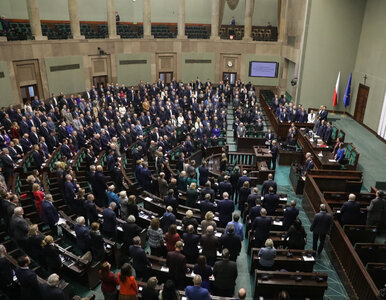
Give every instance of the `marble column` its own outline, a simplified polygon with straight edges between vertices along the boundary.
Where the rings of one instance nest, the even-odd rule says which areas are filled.
[[[68,0],[68,6],[70,21],[71,31],[73,39],[84,39],[85,37],[81,35],[80,28],[79,18],[78,11],[78,0]]]
[[[286,0],[278,0],[278,6],[280,9],[280,18],[278,21],[278,40],[279,42],[283,42],[287,40],[287,17],[288,1]]]
[[[178,21],[178,33],[177,38],[181,39],[185,39],[187,38],[185,34],[185,0],[179,0],[179,4]]]
[[[220,5],[220,0],[211,0],[212,2],[211,22],[211,39],[215,39],[213,40],[219,39],[219,23]]]
[[[244,35],[243,40],[246,41],[252,41],[252,21],[254,9],[254,0],[246,0],[245,9],[244,28]]]
[[[151,5],[150,0],[144,0],[143,5],[143,26],[144,38],[153,38],[153,36],[151,34]]]
[[[115,0],[107,0],[107,13],[108,31],[109,39],[119,39],[120,37],[121,36],[117,35],[116,24],[116,14],[115,16],[116,9],[115,4]]]
[[[42,35],[42,32],[40,20],[39,9],[38,0],[27,0],[27,7],[29,18],[30,25],[32,34],[35,40],[47,40],[47,37]]]

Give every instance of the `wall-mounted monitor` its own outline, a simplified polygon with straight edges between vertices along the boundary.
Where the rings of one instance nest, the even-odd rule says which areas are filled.
[[[251,61],[249,67],[249,76],[252,77],[259,77],[274,78],[278,77],[278,71],[279,63],[275,62],[257,61]]]

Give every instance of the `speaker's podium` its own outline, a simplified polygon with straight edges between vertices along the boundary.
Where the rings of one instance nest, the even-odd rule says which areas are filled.
[[[301,171],[296,165],[291,165],[290,169],[290,173],[289,175],[291,184],[296,194],[303,194],[304,187],[305,183],[305,179],[307,179],[303,175]]]

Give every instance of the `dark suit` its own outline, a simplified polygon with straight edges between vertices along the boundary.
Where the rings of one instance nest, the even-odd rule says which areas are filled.
[[[37,279],[37,276],[34,271],[33,271],[28,268],[20,268],[20,267],[16,269],[15,274],[21,286],[21,299],[24,300],[32,300],[41,299],[40,286]]]
[[[272,158],[272,170],[275,170],[276,168],[276,162],[278,155],[278,147],[276,146],[272,146],[270,152],[271,150]]]
[[[177,209],[179,205],[179,204],[176,198],[173,196],[172,196],[169,195],[164,197],[164,201],[165,207],[170,206],[173,208],[173,214],[177,215]]]
[[[10,156],[8,155],[4,155],[1,157],[2,165],[3,163],[2,167],[4,178],[6,182],[7,183],[10,177],[12,177],[14,173],[14,162]]]
[[[220,182],[219,185],[220,191],[220,195],[221,195],[225,192],[227,192],[230,196],[232,193],[232,184],[229,182]]]
[[[262,205],[267,211],[267,215],[275,215],[275,211],[277,207],[278,209],[279,203],[279,196],[276,194],[265,194],[262,204]]]
[[[212,211],[214,213],[216,210],[215,204],[209,201],[203,200],[202,199],[199,205],[199,207],[201,214],[201,219],[205,219],[205,215],[208,211]]]
[[[87,216],[85,216],[88,220],[90,224],[93,222],[99,221],[98,220],[98,215],[95,204],[91,201],[85,200],[83,206],[84,204],[85,215]]]
[[[230,260],[235,261],[236,261],[237,258],[241,250],[242,245],[240,237],[238,235],[227,233],[222,236],[220,240],[219,252],[221,252],[225,248],[229,250],[230,254]]]
[[[271,218],[266,216],[260,216],[256,217],[252,224],[252,231],[254,231],[255,240],[255,244],[254,246],[259,248],[263,246],[265,243],[266,239],[270,238],[269,237],[269,233],[271,226]]]
[[[283,226],[284,230],[288,230],[289,228],[295,220],[299,213],[299,210],[295,207],[294,207],[290,206],[292,207],[287,207],[284,213]]]
[[[274,189],[274,193],[276,193],[277,189],[277,185],[275,181],[273,180],[265,180],[262,186],[261,193],[263,195],[268,194],[270,186],[271,188],[271,185]]]
[[[90,242],[90,246],[94,262],[95,261],[103,261],[105,257],[104,240],[102,236],[98,230],[98,232],[92,231],[90,231],[90,238],[91,238]]]
[[[182,237],[184,244],[183,253],[186,257],[188,263],[192,263],[192,264],[196,263],[197,258],[199,254],[198,244],[200,239],[200,237],[196,234],[187,233],[185,232]]]
[[[93,191],[96,198],[96,204],[100,207],[104,207],[106,204],[107,200],[106,191],[107,187],[104,174],[101,172],[97,171],[95,174],[94,180],[95,186],[93,186]]]
[[[111,209],[109,208],[105,208],[102,213],[103,217],[103,232],[109,237],[115,238],[116,236],[116,227],[117,223],[116,220],[116,216],[115,212]]]
[[[90,242],[91,240],[89,227],[83,226],[77,224],[74,226],[74,230],[76,234],[76,239],[78,247],[82,250],[83,253],[87,252],[90,248]]]
[[[215,263],[213,270],[213,274],[215,278],[214,285],[215,290],[216,288],[216,295],[218,296],[233,297],[235,285],[238,274],[237,268],[237,264],[233,261],[227,260],[223,260]]]
[[[220,201],[219,200],[218,207],[219,217],[220,223],[219,227],[225,228],[226,224],[232,220],[232,214],[235,208],[234,203],[232,200],[228,199],[224,199]]]
[[[325,211],[321,211],[315,215],[314,220],[310,228],[310,231],[313,232],[313,248],[316,252],[317,248],[317,243],[320,238],[320,242],[318,250],[319,255],[322,252],[324,244],[325,238],[330,229],[332,221],[332,216],[328,213]]]
[[[367,225],[377,225],[377,223],[381,221],[383,215],[386,208],[386,202],[384,199],[378,198],[374,198],[376,199],[371,200],[370,204],[367,208]]]
[[[42,165],[44,162],[44,157],[40,152],[35,150],[36,151],[33,151],[32,155],[36,169],[39,170],[41,169]]]
[[[324,136],[322,138],[324,142],[329,143],[331,138],[332,132],[333,130],[331,126],[329,128],[327,125],[326,131],[325,129]]]
[[[57,287],[48,285],[49,284],[44,283],[41,287],[42,299],[45,300],[63,300],[65,299],[63,290]]]
[[[44,200],[42,203],[42,218],[44,223],[50,226],[50,228],[53,228],[58,221],[59,219],[58,211],[57,210],[53,204],[51,202]]]
[[[361,213],[360,210],[360,206],[359,202],[355,201],[346,201],[342,206],[340,212],[341,210],[341,223],[343,227],[346,224],[360,224]]]
[[[133,268],[135,269],[137,278],[142,278],[144,282],[148,279],[149,275],[148,266],[150,266],[150,263],[146,255],[146,253],[144,249],[143,249],[139,246],[131,245],[129,248],[129,253],[130,255],[133,259]]]
[[[199,184],[203,187],[208,180],[209,174],[209,169],[207,167],[201,166],[199,168]]]
[[[168,252],[166,259],[166,264],[169,269],[169,273],[170,277],[174,280],[177,289],[179,289],[183,288],[185,279],[185,275],[187,271],[186,263],[186,259],[184,255],[177,251],[170,251],[172,252]]]

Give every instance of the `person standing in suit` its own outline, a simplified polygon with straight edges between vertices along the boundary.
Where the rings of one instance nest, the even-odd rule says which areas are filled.
[[[42,211],[42,216],[43,222],[47,225],[48,225],[55,235],[57,235],[57,224],[59,220],[59,215],[57,210],[53,204],[52,194],[46,194],[44,199],[41,205]]]
[[[207,163],[205,160],[199,168],[198,167],[199,175],[199,182],[200,186],[204,186],[208,180],[209,176],[209,169],[207,167]]]
[[[187,286],[185,290],[185,294],[188,299],[191,300],[210,300],[211,298],[208,289],[201,287],[202,281],[202,279],[200,275],[196,275],[193,279],[194,286]]]
[[[97,222],[92,222],[90,228],[91,228],[90,235],[90,247],[92,255],[93,261],[97,262],[102,261],[105,259],[104,239],[103,238],[100,232],[99,227],[100,229],[100,224]]]
[[[360,205],[358,201],[356,201],[356,197],[355,194],[349,194],[349,199],[342,206],[340,210],[341,214],[341,223],[343,227],[346,224],[353,224],[353,225],[357,224],[361,224],[361,218]]]
[[[78,190],[78,186],[73,183],[73,179],[71,175],[69,174],[68,173],[65,177],[64,190],[64,198],[66,203],[70,206],[73,211],[75,211],[75,203],[76,194]]]
[[[164,204],[166,207],[171,206],[173,209],[173,214],[176,215],[177,215],[177,209],[179,205],[178,201],[177,200],[174,196],[174,191],[173,189],[169,189],[168,192],[167,196],[166,196],[162,199],[164,200]]]
[[[261,248],[269,237],[269,233],[271,226],[271,221],[272,223],[271,217],[267,217],[267,212],[265,208],[262,208],[260,212],[260,216],[256,217],[252,224],[252,233],[254,233],[255,240],[254,243],[254,247]]]
[[[166,211],[161,219],[163,232],[166,233],[171,225],[174,224],[176,224],[176,217],[173,213],[173,209],[171,206],[167,206]]]
[[[22,246],[26,246],[26,242],[28,238],[28,236],[29,226],[27,222],[23,217],[24,211],[22,207],[16,207],[13,214],[11,218],[10,227],[12,233],[12,237]]]
[[[239,223],[240,215],[237,213],[236,212],[233,216],[233,221],[227,223],[226,229],[225,231],[227,234],[227,231],[230,225],[233,225],[234,229],[234,234],[239,237],[242,242],[244,239],[244,237],[243,224]]]
[[[307,152],[305,158],[306,156],[306,161],[303,167],[303,175],[306,176],[308,172],[314,168],[314,163],[312,159],[312,156],[310,152]]]
[[[296,208],[296,203],[293,199],[291,202],[291,205],[285,209],[284,213],[283,224],[283,228],[284,230],[288,230],[289,228],[293,223],[296,219],[299,214],[299,209]]]
[[[41,299],[40,285],[37,279],[37,276],[34,271],[30,270],[29,266],[31,262],[30,258],[27,256],[22,256],[18,258],[18,265],[19,267],[15,270],[15,274],[19,283],[21,287],[21,300],[30,300]]]
[[[136,278],[138,281],[141,277],[143,281],[147,281],[150,272],[149,272],[148,268],[152,266],[146,255],[146,253],[144,249],[142,249],[141,244],[141,240],[139,236],[135,236],[133,239],[133,243],[134,244],[129,247],[129,254],[131,258],[132,256],[133,262],[133,267],[135,270],[136,274]]]
[[[14,169],[16,165],[9,154],[9,150],[8,148],[4,148],[2,149],[3,153],[3,156],[1,156],[2,168],[2,172],[4,176],[5,182],[8,183],[9,179],[13,177],[14,171]]]
[[[201,219],[204,220],[205,218],[206,213],[210,211],[213,213],[217,210],[216,204],[210,201],[211,200],[211,196],[208,192],[205,196],[204,200],[201,200],[199,206],[199,207],[201,214]]]
[[[317,250],[319,255],[320,255],[323,249],[326,236],[329,232],[331,227],[332,221],[332,216],[328,213],[326,212],[326,208],[324,204],[320,204],[320,212],[315,215],[313,222],[310,228],[310,231],[313,232],[313,250]],[[319,239],[320,243],[319,241],[319,248],[317,245]]]
[[[276,161],[278,156],[278,152],[277,141],[275,140],[273,141],[272,142],[272,146],[270,152],[272,154],[272,158],[271,160],[272,164],[272,168],[270,169],[275,170],[276,168]]]
[[[85,226],[85,218],[81,216],[76,219],[76,223],[78,223],[74,226],[74,230],[76,235],[76,241],[79,248],[81,249],[82,253],[85,253],[90,250],[90,245],[91,239],[89,227]]]
[[[270,186],[271,187],[273,187],[275,194],[277,191],[277,184],[273,179],[273,174],[271,173],[269,174],[268,175],[268,180],[265,180],[263,183],[261,190],[261,195],[263,195],[268,194]]]
[[[215,263],[213,270],[213,274],[215,278],[214,285],[215,293],[217,296],[228,297],[233,297],[236,280],[238,275],[237,266],[236,262],[229,260],[230,256],[230,253],[228,249],[223,249],[222,254],[223,259]]]
[[[15,282],[13,280],[13,268],[12,268],[10,263],[6,257],[7,251],[4,245],[0,245],[0,289],[5,292],[9,299],[18,299],[20,298],[19,291],[19,285]]]
[[[187,263],[194,264],[196,261],[199,254],[198,244],[199,244],[200,237],[196,234],[194,233],[196,228],[192,225],[188,225],[187,228],[187,232],[183,233],[182,239],[184,243],[184,248],[183,253],[186,257]]]
[[[276,210],[279,206],[279,195],[275,193],[274,194],[274,189],[271,185],[268,190],[268,194],[265,194],[262,202],[262,206],[267,210],[267,214],[271,216],[274,215]]]
[[[174,280],[175,283],[177,288],[180,289],[184,287],[185,275],[187,273],[186,258],[182,253],[183,248],[183,244],[182,241],[177,241],[175,245],[175,251],[172,251],[168,252],[166,259],[166,264],[169,269],[169,273],[170,277]]]
[[[159,298],[159,290],[156,289],[156,288],[158,281],[156,277],[154,276],[152,277],[150,277],[147,282],[146,287],[143,288],[142,293],[142,299],[145,300],[158,300]]]
[[[229,199],[229,194],[225,192],[224,194],[223,192],[223,200],[218,201],[218,206],[219,218],[220,222],[219,227],[225,228],[228,222],[232,221],[232,214],[235,208],[234,202],[233,201]]]
[[[93,188],[93,192],[96,196],[96,200],[95,203],[100,207],[106,207],[107,202],[107,198],[106,193],[107,188],[105,176],[103,173],[103,167],[100,165],[98,165],[96,171],[94,179],[95,184]]]
[[[95,198],[93,194],[89,194],[88,193],[87,198],[84,202],[84,209],[86,218],[90,224],[98,221],[98,214],[96,206],[94,202]]]
[[[325,130],[324,134],[322,138],[325,143],[328,144],[330,143],[332,132],[333,131],[332,124],[331,122],[327,122],[327,126]]]
[[[108,208],[104,208],[102,213],[103,217],[103,232],[105,236],[109,238],[116,239],[117,234],[116,229],[117,224],[115,211],[116,207],[116,203],[115,202],[111,202]]]
[[[223,249],[228,249],[230,254],[230,260],[235,261],[236,261],[238,256],[240,253],[242,245],[241,244],[241,240],[240,236],[236,235],[235,232],[235,228],[233,224],[230,224],[227,228],[226,232],[223,234],[220,240],[219,245],[219,251]]]
[[[42,258],[44,258],[44,264],[45,266],[49,272],[59,272],[62,267],[63,266],[60,258],[58,249],[54,246],[54,240],[52,236],[51,235],[47,235],[42,242],[41,248],[42,254]]]
[[[382,217],[386,209],[386,202],[384,198],[383,200],[384,194],[383,190],[378,190],[376,193],[376,198],[372,199],[369,206],[367,206],[367,220],[366,224],[372,226],[376,226],[382,219]]]

